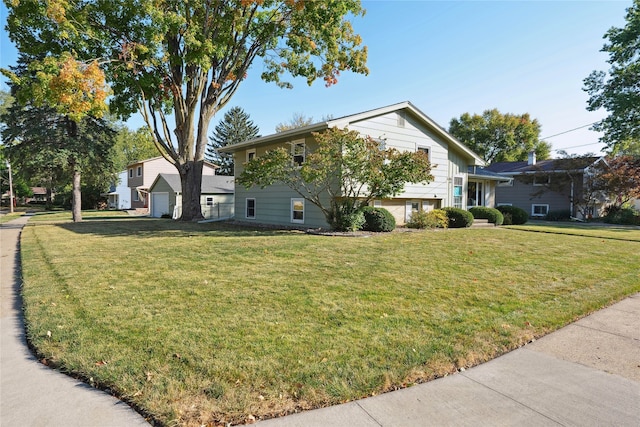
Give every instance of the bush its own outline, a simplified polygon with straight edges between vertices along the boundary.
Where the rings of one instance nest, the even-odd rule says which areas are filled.
[[[351,232],[361,230],[365,223],[364,213],[360,210],[354,212],[350,213],[341,213],[339,217],[334,219],[331,224],[333,231],[349,231]]]
[[[496,209],[502,213],[505,218],[504,225],[520,225],[524,224],[528,221],[529,217],[528,213],[524,210],[520,208],[513,206],[504,206],[498,206]],[[507,223],[506,216],[509,215],[510,223]]]
[[[474,207],[469,210],[475,218],[480,219],[486,219],[497,226],[502,225],[504,221],[504,217],[502,213],[498,210],[494,208],[485,207],[477,206],[479,207]]]
[[[545,218],[546,220],[551,221],[567,221],[571,219],[571,211],[569,210],[559,210],[555,211],[552,211],[548,212]]]
[[[383,208],[378,208],[370,206],[365,206],[362,210],[364,217],[365,223],[362,228],[364,231],[381,232],[389,232],[394,230],[396,226],[396,221],[392,214],[387,210]]]
[[[449,219],[445,211],[437,209],[428,212],[422,211],[413,213],[409,221],[406,226],[410,228],[422,229],[429,228],[447,228],[449,223]]]
[[[472,214],[468,211],[458,208],[449,207],[442,209],[446,212],[448,219],[448,224],[449,228],[461,228],[470,227],[473,223],[474,218]]]
[[[640,212],[637,211],[631,208],[608,208],[606,211],[606,215],[603,222],[611,224],[630,225],[640,225]]]

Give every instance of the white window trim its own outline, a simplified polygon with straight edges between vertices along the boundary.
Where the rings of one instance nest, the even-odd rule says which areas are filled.
[[[547,204],[532,204],[531,207],[531,216],[534,217],[543,217],[547,215],[549,211],[549,205]],[[535,214],[535,207],[539,207],[537,206],[542,206],[546,207],[546,213],[544,214]]]
[[[551,177],[550,175],[546,175],[546,182],[541,183],[537,183],[536,180],[538,177],[534,175],[533,182],[533,186],[542,186],[549,185],[550,183]],[[539,177],[541,178],[543,178],[544,177]]]
[[[305,200],[302,198],[291,198],[291,209],[290,218],[292,223],[303,224],[304,224],[305,216]],[[298,219],[294,219],[294,204],[299,202],[303,203],[302,204],[302,210],[303,218],[302,220]]]
[[[255,219],[256,217],[256,210],[257,212],[256,205],[256,199],[254,198],[246,198],[245,201],[245,218],[248,219]],[[253,216],[248,216],[248,207],[249,201],[253,201]]]
[[[513,206],[512,203],[499,203],[496,205],[497,207],[502,206]]]
[[[297,140],[292,142],[291,145],[291,151],[292,161],[297,164],[297,162],[295,162],[296,152],[296,146],[302,145],[302,154],[297,154],[302,157],[302,161],[297,165],[299,166],[306,161],[306,144],[304,139],[300,139],[302,140]]]
[[[382,200],[374,200],[373,202],[373,206],[377,208],[381,208],[383,207]]]
[[[143,176],[142,175],[142,166],[137,166],[136,172],[136,176],[139,177]]]
[[[206,206],[215,206],[215,197],[213,196],[205,196],[205,202]],[[209,201],[211,202],[209,205]]]
[[[247,149],[246,154],[246,162],[248,162],[252,159],[250,159],[250,155],[253,154],[254,159],[256,156],[256,150],[255,148],[253,149]]]
[[[417,144],[416,147],[416,152],[420,151],[421,150],[426,150],[427,152],[428,160],[431,162],[432,149],[431,146]]]
[[[129,178],[133,178],[134,174],[134,168],[130,168],[129,171]]]

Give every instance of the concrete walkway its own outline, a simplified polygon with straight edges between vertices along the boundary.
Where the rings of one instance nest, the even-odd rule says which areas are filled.
[[[316,426],[544,426],[640,426],[640,294],[636,294],[524,347],[489,362],[463,372],[410,388],[358,401],[257,423],[263,427]],[[20,229],[28,219],[24,217],[0,226],[1,255],[0,276],[1,289],[0,426],[135,426],[148,425],[145,420],[123,403],[104,393],[40,365],[26,348],[21,311],[18,245]]]
[[[7,427],[49,426],[53,427],[96,426],[146,426],[150,425],[142,417],[123,402],[105,393],[44,366],[37,361],[27,347],[24,332],[19,290],[21,283],[20,274],[19,235],[28,218],[24,216],[17,219],[0,225],[0,363],[0,426]]]

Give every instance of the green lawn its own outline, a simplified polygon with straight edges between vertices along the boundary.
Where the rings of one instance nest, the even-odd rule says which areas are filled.
[[[538,222],[530,222],[524,225],[516,226],[508,226],[508,228],[519,230],[546,233],[574,235],[600,238],[611,239],[616,239],[640,242],[640,227],[635,226],[613,225],[604,224],[600,225],[589,223],[572,223],[556,222],[552,223],[543,221]]]
[[[638,265],[639,242],[578,236],[529,233],[508,229],[473,229],[382,234],[366,238],[328,237],[294,232],[239,229],[219,224],[181,224],[168,220],[128,219],[78,223],[34,223],[24,228],[22,246],[27,333],[42,358],[126,399],[164,425],[196,425],[245,422],[250,415],[260,419],[298,410],[335,404],[422,382],[493,358],[640,289]]]

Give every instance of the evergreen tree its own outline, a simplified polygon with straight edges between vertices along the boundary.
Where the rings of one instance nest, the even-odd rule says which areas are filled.
[[[249,118],[249,116],[241,107],[232,107],[224,116],[224,117],[215,128],[209,139],[206,151],[206,159],[220,167],[217,172],[220,175],[226,175],[233,176],[234,172],[233,155],[219,152],[219,148],[249,140],[258,137],[259,129]]]

